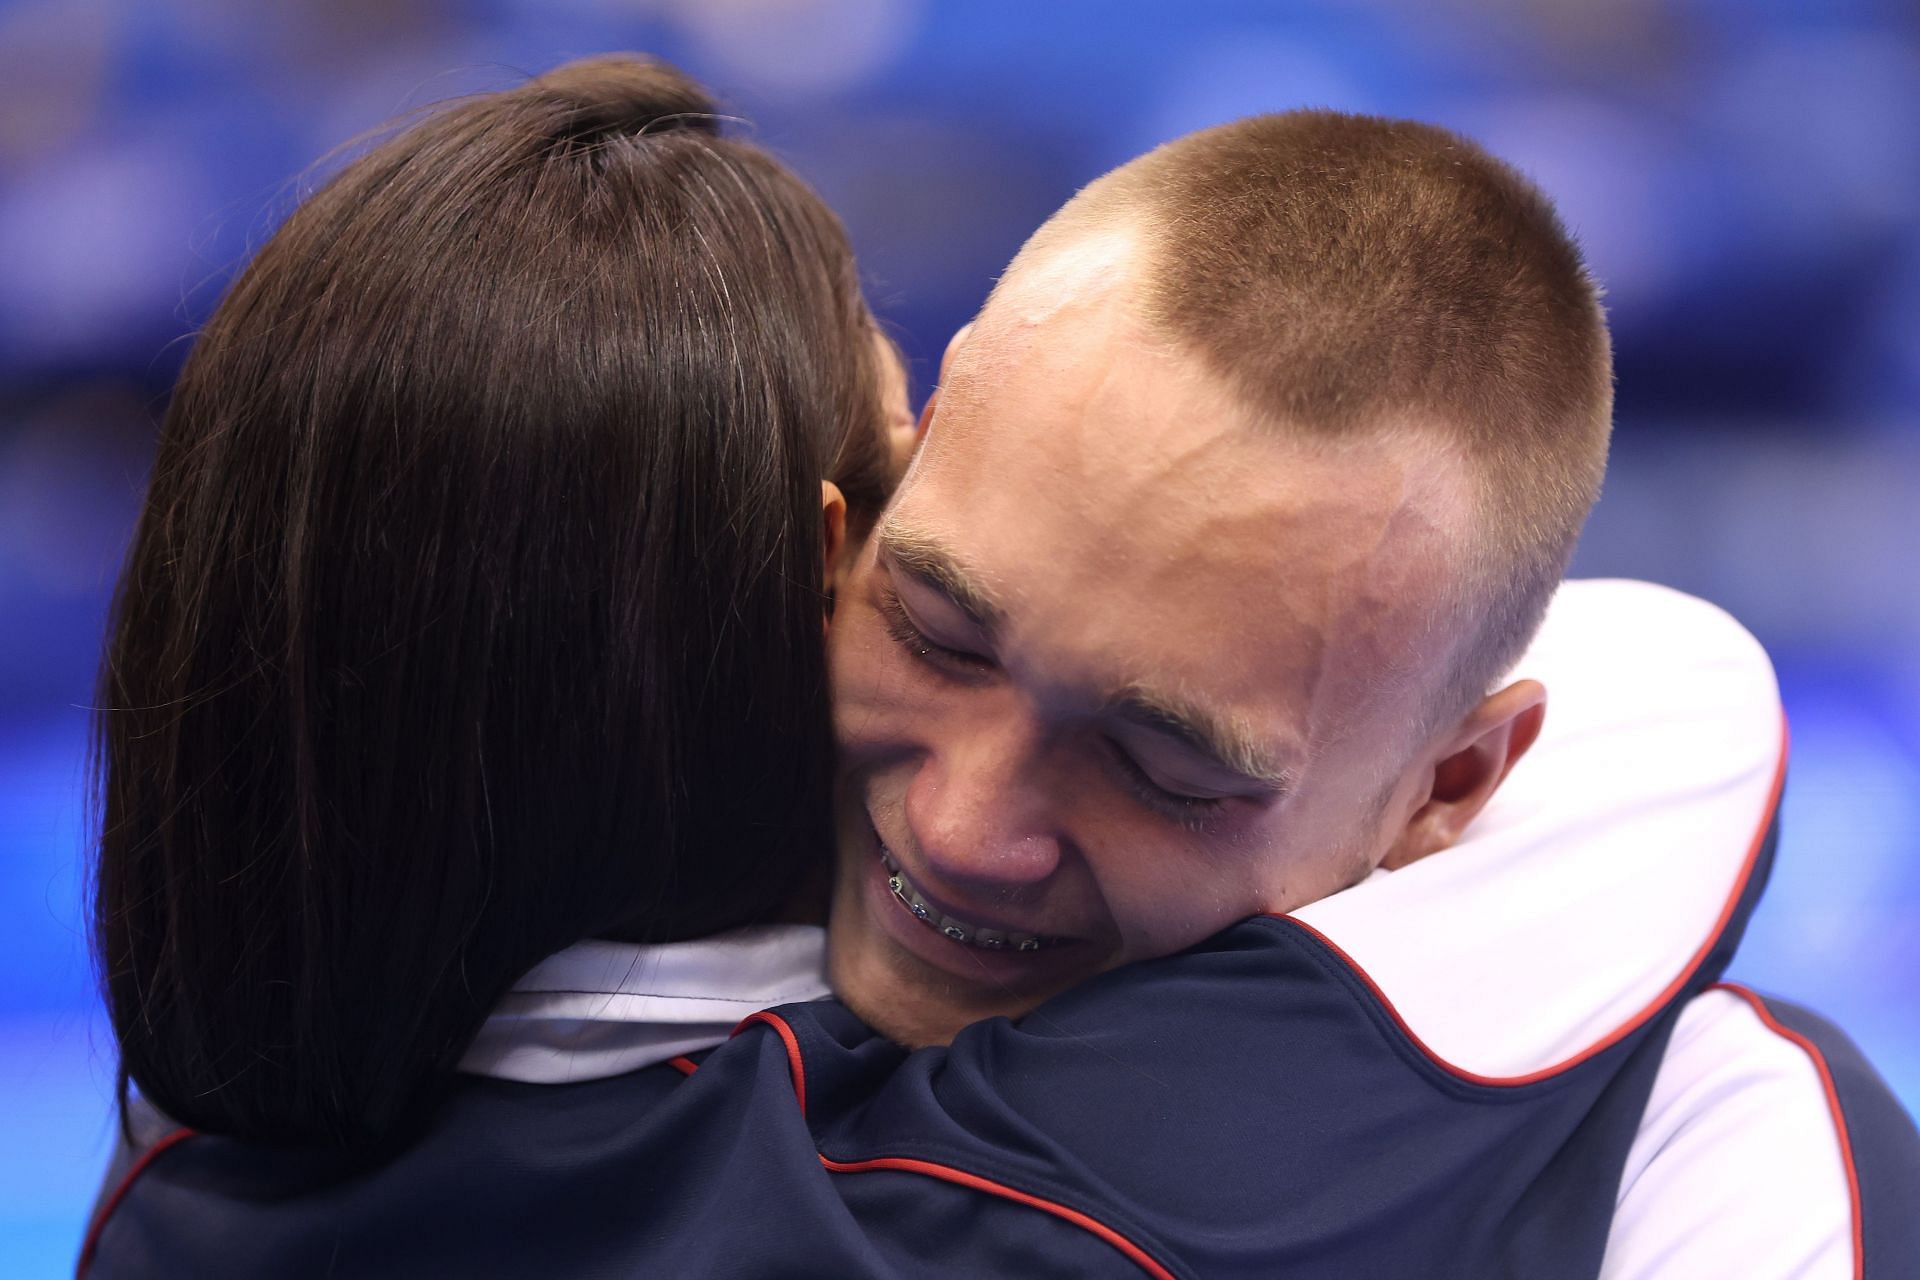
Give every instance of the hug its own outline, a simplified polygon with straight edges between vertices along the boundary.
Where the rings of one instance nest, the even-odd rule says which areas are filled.
[[[124,1139],[78,1261],[85,1276],[1906,1276],[1920,1271],[1920,1135],[1867,1062],[1818,1015],[1720,982],[1772,862],[1787,740],[1771,664],[1743,628],[1710,605],[1646,583],[1561,581],[1606,469],[1614,380],[1600,292],[1545,197],[1474,143],[1428,125],[1312,111],[1254,118],[1178,139],[1089,185],[1034,234],[954,344],[916,423],[899,354],[870,314],[844,231],[818,198],[665,64],[615,55],[442,107],[368,149],[294,212],[223,298],[176,386],[112,620],[96,726],[102,808],[92,928],[119,1051]]]

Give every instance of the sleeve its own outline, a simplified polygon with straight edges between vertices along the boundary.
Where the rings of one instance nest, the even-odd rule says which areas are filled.
[[[1765,1280],[1870,1280],[1920,1275],[1920,1237],[1913,1210],[1920,1201],[1920,1134],[1895,1098],[1844,1034],[1805,1010],[1724,985],[1696,997],[1683,1012],[1672,1035],[1627,1163],[1601,1275],[1603,1280],[1662,1280],[1719,1275]]]

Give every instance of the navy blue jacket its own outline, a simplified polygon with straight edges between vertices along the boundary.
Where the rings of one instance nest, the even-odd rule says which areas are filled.
[[[1000,1018],[968,1028],[948,1049],[906,1053],[830,1001],[758,1014],[704,1058],[561,1087],[466,1078],[419,1143],[373,1172],[203,1136],[158,1144],[104,1215],[84,1268],[90,1277],[201,1276],[1248,1276],[1592,1277],[1599,1273],[1622,1167],[1679,1009],[1718,980],[1759,891],[1762,867],[1750,876],[1728,921],[1679,989],[1605,1046],[1562,1069],[1522,1084],[1477,1084],[1429,1055],[1361,972],[1309,927],[1289,918],[1254,918],[1183,954],[1103,975],[1016,1025]],[[1911,1275],[1920,1254],[1920,1138],[1891,1095],[1839,1035],[1801,1010],[1766,1006],[1821,1053],[1848,1133],[1868,1276]]]

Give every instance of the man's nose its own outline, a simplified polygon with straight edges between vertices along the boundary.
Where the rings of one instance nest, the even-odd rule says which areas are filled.
[[[1043,753],[1023,734],[987,733],[925,757],[906,794],[906,816],[920,854],[932,872],[949,883],[987,890],[1012,891],[1041,884],[1058,869],[1062,845],[1049,820]]]

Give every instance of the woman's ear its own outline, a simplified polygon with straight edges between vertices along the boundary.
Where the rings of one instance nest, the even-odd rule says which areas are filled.
[[[823,562],[824,570],[823,590],[831,591],[838,578],[842,559],[846,551],[846,529],[847,505],[843,494],[834,482],[822,480],[822,523],[824,554]]]
[[[1484,700],[1440,747],[1429,769],[1424,800],[1418,804],[1380,865],[1393,871],[1456,843],[1540,733],[1546,710],[1546,689],[1536,680],[1521,680]]]

